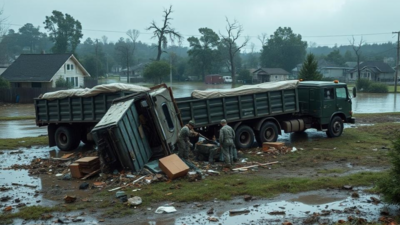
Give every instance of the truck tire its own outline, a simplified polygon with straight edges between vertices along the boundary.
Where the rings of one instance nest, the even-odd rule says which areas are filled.
[[[342,117],[336,116],[334,117],[333,117],[328,127],[328,130],[326,132],[327,136],[331,138],[337,137],[341,136],[341,135],[343,131],[343,122],[341,118]]]
[[[261,144],[265,142],[276,142],[278,138],[279,132],[278,133],[278,128],[275,123],[271,122],[265,122],[258,133],[258,139],[261,143],[259,143],[259,145],[263,145]]]
[[[245,125],[241,125],[240,127],[236,129],[235,134],[235,144],[237,149],[245,149],[249,148],[253,145],[254,141],[254,135],[253,131],[249,126]]]
[[[74,150],[79,146],[80,142],[80,137],[79,132],[75,131],[74,127],[68,126],[61,126],[57,128],[55,135],[55,141],[58,148],[63,151],[70,151]]]

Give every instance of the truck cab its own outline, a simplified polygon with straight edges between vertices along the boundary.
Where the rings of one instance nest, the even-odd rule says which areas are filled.
[[[305,81],[298,84],[299,112],[300,116],[307,115],[309,121],[305,123],[309,126],[305,128],[314,128],[318,130],[326,130],[328,137],[336,137],[340,136],[343,130],[343,123],[353,123],[356,121],[352,116],[352,98],[350,95],[346,84],[335,81],[330,82],[326,81]]]

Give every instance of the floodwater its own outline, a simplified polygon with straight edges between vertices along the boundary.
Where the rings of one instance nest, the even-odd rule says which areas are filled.
[[[400,112],[400,94],[388,93],[384,94],[380,93],[358,93],[356,98],[352,99],[352,103],[353,112],[358,113],[372,113],[393,112]]]
[[[3,132],[0,132],[0,139],[12,138],[31,137],[36,137],[42,135],[47,135],[47,128],[46,126],[40,127],[36,126],[35,120],[12,120],[8,121],[0,121],[0,130]]]

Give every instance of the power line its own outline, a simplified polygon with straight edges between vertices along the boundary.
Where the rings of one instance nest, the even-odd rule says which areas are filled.
[[[386,35],[393,34],[390,32],[386,32],[382,33],[375,33],[355,34],[339,34],[319,35],[302,35],[302,38],[321,38],[338,37],[342,37],[361,36],[365,36],[382,35]],[[105,30],[93,29],[90,28],[86,29],[81,29],[85,31],[95,32],[99,32],[116,33],[121,33],[125,34],[127,32],[125,31],[109,30]],[[198,34],[181,34],[184,36],[195,36],[199,37],[202,35]],[[25,25],[10,23],[4,25],[17,26],[23,26]],[[139,34],[153,35],[153,33],[149,32],[142,32]],[[258,36],[250,35],[246,36],[246,35],[242,37],[247,37],[258,38]]]

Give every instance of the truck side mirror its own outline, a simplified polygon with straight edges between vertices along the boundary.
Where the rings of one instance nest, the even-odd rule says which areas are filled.
[[[353,97],[356,98],[356,93],[357,95],[356,91],[357,93],[356,87],[353,87]]]

